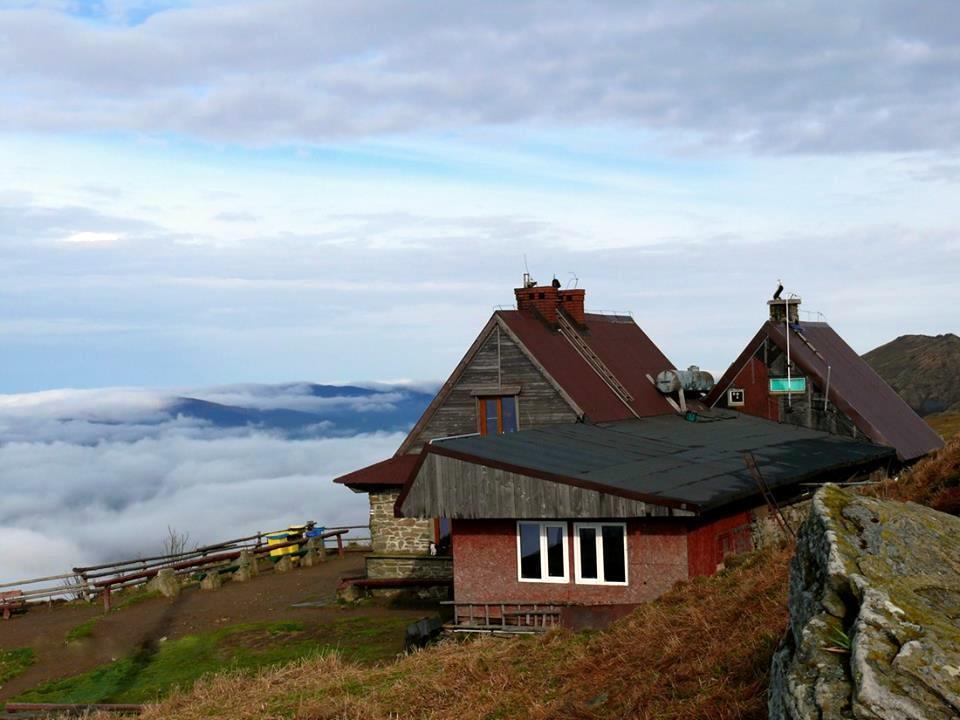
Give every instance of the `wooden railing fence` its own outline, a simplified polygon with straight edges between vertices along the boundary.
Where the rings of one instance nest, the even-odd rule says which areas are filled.
[[[265,532],[203,546],[179,553],[140,557],[91,566],[73,568],[72,572],[4,583],[0,584],[0,614],[7,618],[14,611],[36,603],[66,600],[81,600],[92,601],[100,596],[109,610],[111,593],[119,589],[146,583],[160,571],[168,568],[179,574],[224,568],[229,562],[239,559],[242,551],[258,557],[283,548],[306,546],[311,541],[323,548],[324,553],[334,551],[341,555],[355,547],[363,547],[370,542],[369,525],[358,526],[340,526],[327,529],[319,536],[311,538],[305,537],[287,542],[270,544],[266,542],[267,536],[275,533]],[[366,535],[343,537],[356,530],[367,530]]]

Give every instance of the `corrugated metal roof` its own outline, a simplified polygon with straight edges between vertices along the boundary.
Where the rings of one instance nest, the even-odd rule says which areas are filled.
[[[791,360],[821,388],[826,386],[827,366],[830,365],[830,401],[851,418],[859,430],[872,440],[895,448],[900,459],[906,461],[915,459],[941,447],[943,442],[936,432],[913,411],[907,404],[826,322],[801,322],[793,326],[790,347]],[[733,380],[764,338],[768,338],[785,352],[786,346],[786,329],[779,324],[768,321],[717,384],[707,400],[708,404],[714,404]]]
[[[404,485],[410,476],[418,461],[418,454],[396,456],[352,472],[334,479],[334,482],[352,487],[386,486],[387,487],[394,486],[398,487]]]
[[[636,417],[562,334],[532,314],[515,311],[499,311],[499,315],[537,361],[577,404],[592,422],[614,421]],[[673,413],[672,408],[646,377],[675,367],[630,317],[587,313],[586,327],[580,334],[593,351],[612,372],[634,399],[628,405],[641,417]]]
[[[424,451],[453,454],[480,463],[554,480],[562,477],[572,484],[585,483],[614,494],[654,496],[667,502],[694,505],[701,511],[712,510],[758,494],[758,486],[744,464],[744,453],[752,452],[770,489],[788,486],[831,470],[872,466],[894,455],[890,448],[728,411],[713,411],[710,417],[691,423],[676,415],[664,416],[596,425],[576,424],[533,429],[494,437],[470,437],[436,441]]]

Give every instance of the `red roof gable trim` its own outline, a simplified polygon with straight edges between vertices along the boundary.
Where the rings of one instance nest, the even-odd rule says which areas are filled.
[[[731,385],[738,375],[762,345],[767,338],[766,322],[749,342],[745,348],[716,383],[713,388],[703,400],[708,407],[713,407]]]
[[[485,325],[446,381],[430,403],[395,453],[395,457],[405,455],[436,411],[443,403],[453,390],[458,380],[466,368],[479,351],[492,330],[496,324],[496,319],[494,315]]]
[[[829,400],[853,421],[860,431],[876,442],[895,448],[900,459],[906,461],[915,459],[942,446],[942,440],[870,366],[827,323],[801,322],[798,335],[791,343],[791,360],[821,387],[826,387],[827,365],[831,368]],[[705,401],[713,407],[766,338],[783,350],[787,350],[785,330],[780,324],[767,321],[723,376]]]
[[[405,484],[416,467],[419,459],[419,455],[403,455],[394,457],[373,464],[334,479],[334,482],[352,487],[367,487],[371,486],[400,487]]]

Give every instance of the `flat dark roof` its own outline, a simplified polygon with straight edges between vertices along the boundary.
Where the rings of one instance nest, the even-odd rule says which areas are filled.
[[[848,468],[852,471],[896,457],[894,449],[730,411],[712,410],[694,423],[674,415],[598,424],[568,424],[533,429],[491,437],[475,436],[436,441],[429,446],[442,455],[447,452],[482,465],[508,467],[516,472],[602,487],[612,494],[643,494],[669,502],[688,503],[705,512],[759,494],[756,482],[745,466],[744,453],[751,451],[769,488],[774,489],[794,484],[826,472]]]

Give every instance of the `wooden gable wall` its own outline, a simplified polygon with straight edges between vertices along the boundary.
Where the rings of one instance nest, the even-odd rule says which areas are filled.
[[[414,434],[402,447],[403,452],[418,452],[427,441],[437,438],[478,432],[476,391],[494,390],[499,387],[520,386],[517,402],[520,429],[553,424],[577,422],[578,415],[517,344],[495,321],[477,351],[462,369],[445,398],[432,412],[422,426],[414,429]]]

